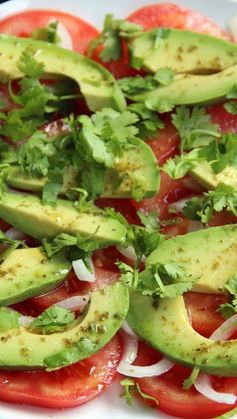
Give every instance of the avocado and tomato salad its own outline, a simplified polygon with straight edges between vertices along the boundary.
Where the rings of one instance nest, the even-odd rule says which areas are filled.
[[[173,4],[162,3],[141,8],[124,20],[107,13],[101,32],[78,17],[63,12],[50,10],[27,10],[0,20],[0,391],[0,401],[60,409],[76,407],[97,397],[118,378],[121,385],[122,402],[131,406],[138,399],[154,412],[154,418],[162,411],[171,417],[205,419],[233,417],[237,406],[237,71],[237,46],[229,33],[199,13]]]

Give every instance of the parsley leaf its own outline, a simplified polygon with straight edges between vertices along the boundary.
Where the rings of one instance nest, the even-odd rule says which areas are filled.
[[[186,217],[192,220],[198,220],[205,224],[209,221],[214,211],[220,212],[224,209],[232,213],[237,217],[237,193],[234,188],[226,184],[220,183],[215,190],[204,193],[203,198],[199,198],[195,197],[188,201],[183,209],[183,212]]]
[[[57,332],[61,332],[65,327],[73,323],[75,319],[75,314],[69,310],[56,306],[52,306],[47,309],[32,322],[29,327],[29,330],[36,330],[44,334],[48,334]]]
[[[191,110],[184,106],[181,106],[176,109],[176,113],[173,113],[172,118],[172,122],[179,132],[181,141],[180,146],[181,152],[191,150],[192,148],[204,146],[208,144],[214,138],[220,138],[221,134],[219,133],[219,129],[218,125],[212,123],[210,115],[206,113],[205,108],[196,106]]]
[[[139,25],[120,19],[114,19],[113,14],[107,14],[105,18],[104,25],[103,29],[101,33],[96,39],[91,42],[88,52],[90,56],[93,52],[98,46],[103,45],[104,47],[99,56],[103,60],[101,61],[107,62],[111,60],[116,61],[119,59],[122,54],[122,39],[128,39],[137,35],[142,31],[142,27]]]

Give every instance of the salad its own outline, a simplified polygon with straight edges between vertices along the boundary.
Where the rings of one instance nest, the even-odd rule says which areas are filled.
[[[231,32],[225,31],[199,13],[174,4],[162,3],[141,8],[124,20],[107,13],[101,32],[76,16],[53,10],[29,10],[7,17],[0,21],[0,343],[0,400],[58,409],[71,408],[84,404],[97,397],[119,377],[122,397],[130,410],[135,398],[158,414],[162,411],[174,417],[204,419],[233,417],[237,411],[237,167],[237,38],[235,17],[230,23]]]

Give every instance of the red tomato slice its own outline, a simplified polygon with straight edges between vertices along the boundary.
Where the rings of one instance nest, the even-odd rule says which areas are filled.
[[[55,408],[60,409],[69,408],[83,404],[95,398],[110,385],[116,375],[117,368],[121,355],[121,345],[119,337],[115,336],[101,351],[87,359],[70,366],[52,372],[38,371],[0,371],[0,400],[14,403],[25,403],[50,408]]]
[[[218,37],[229,39],[228,34],[216,24],[200,13],[199,12],[170,3],[163,3],[159,4],[155,4],[150,6],[146,6],[136,11],[129,16],[127,20],[143,26],[146,31],[157,27],[167,27],[181,29],[185,29],[198,32],[205,33]]]
[[[197,392],[195,388],[193,387],[188,390],[184,390],[182,387],[183,381],[191,374],[191,369],[178,365],[177,365],[168,372],[158,377],[136,379],[136,382],[139,383],[141,390],[147,394],[159,400],[159,409],[173,416],[182,418],[195,419],[208,419],[213,418],[231,410],[234,406],[227,405],[214,402]],[[161,355],[156,351],[142,343],[141,342],[139,349],[139,353],[135,363],[138,365],[147,365],[155,363],[161,359]],[[223,391],[237,394],[237,378],[224,378],[212,377],[212,382],[217,391]],[[156,403],[148,401],[150,406],[157,407]]]
[[[179,135],[176,128],[172,125],[169,114],[163,120],[165,124],[164,128],[158,132],[156,136],[151,139],[148,143],[156,157],[159,164],[161,166],[170,158],[174,157],[179,151],[179,141],[180,143]]]
[[[224,108],[223,104],[217,104],[215,105],[209,106],[207,109],[208,113],[211,115],[212,121],[220,126],[220,129],[222,133],[237,133],[237,115],[233,115],[231,114]]]
[[[126,218],[129,223],[135,224],[139,224],[140,220],[136,213],[136,212],[133,206],[130,201],[131,200],[125,199],[118,199],[100,198],[96,200],[96,205],[100,208],[104,209],[105,208],[113,208],[116,210],[115,211],[119,212]]]
[[[21,37],[28,37],[37,28],[47,26],[52,20],[57,21],[62,23],[69,33],[72,39],[74,50],[83,54],[85,53],[91,41],[98,36],[98,30],[88,23],[79,18],[68,13],[52,10],[30,10],[22,12],[10,16],[0,21],[0,32]]]

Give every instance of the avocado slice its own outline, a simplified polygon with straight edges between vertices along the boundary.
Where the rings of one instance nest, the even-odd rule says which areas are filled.
[[[190,171],[191,176],[200,184],[205,188],[210,189],[216,189],[219,183],[224,183],[233,187],[237,191],[237,171],[236,167],[231,166],[227,166],[224,170],[217,174],[213,171],[211,167],[208,163],[204,161],[199,163],[195,168]]]
[[[223,341],[213,341],[200,335],[192,328],[187,310],[182,295],[172,299],[160,299],[154,306],[154,299],[133,291],[130,300],[130,306],[128,316],[128,321],[133,330],[143,339],[170,358],[189,367],[196,366],[205,372],[216,375],[229,376],[237,376],[237,340]],[[237,271],[236,249],[237,245],[237,225],[230,225],[221,227],[216,227],[188,234],[184,236],[178,236],[163,243],[148,257],[147,266],[151,265],[173,261],[183,266],[189,275],[197,279],[192,291],[217,293],[224,293],[223,286]]]
[[[116,283],[101,290],[92,293],[88,309],[83,318],[78,318],[72,326],[60,333],[55,333],[48,335],[42,335],[28,330],[22,327],[0,334],[0,368],[26,369],[45,368],[48,370],[54,370],[72,364],[89,357],[100,350],[113,337],[120,327],[127,313],[129,301],[127,288],[122,283]]]
[[[135,146],[124,151],[123,157],[120,158],[114,168],[108,170],[105,180],[105,188],[102,197],[123,198],[128,198],[132,196],[133,180],[137,179],[138,183],[142,183],[143,189],[143,198],[149,198],[158,192],[160,183],[160,176],[157,161],[150,147],[140,139],[134,140],[134,145]],[[43,188],[47,181],[46,177],[38,178],[28,177],[23,173],[21,171],[19,166],[16,165],[11,167],[6,180],[9,186],[27,191],[38,192],[42,191]],[[64,184],[60,194],[65,194],[72,187],[78,187],[79,177],[72,168],[64,177]]]
[[[40,240],[44,239],[52,239],[60,233],[68,233],[74,235],[79,234],[94,240],[100,240],[104,248],[107,245],[122,243],[125,241],[127,231],[126,227],[114,218],[106,214],[101,210],[95,207],[92,210],[78,211],[71,201],[59,199],[55,208],[48,205],[42,205],[41,200],[38,196],[17,193],[5,192],[0,201],[0,217],[16,228],[33,237]]]
[[[146,102],[148,107],[152,109],[157,110],[162,113],[170,110],[177,105],[190,105],[207,103],[214,100],[219,100],[225,97],[230,91],[236,83],[237,77],[237,64],[218,73],[206,75],[178,74],[175,76],[174,80],[169,86],[159,87],[147,93],[134,95],[129,96],[131,99],[137,102]]]
[[[20,78],[24,76],[18,67],[19,59],[23,52],[27,51],[31,53],[37,61],[44,64],[45,68],[45,73],[53,75],[69,77],[77,82],[89,108],[92,111],[96,111],[106,107],[110,107],[116,110],[121,111],[125,109],[126,103],[123,95],[117,83],[111,73],[101,65],[86,57],[75,52],[70,51],[50,43],[31,39],[21,38],[0,34],[0,53],[1,57],[0,64],[0,80],[4,82]]]
[[[1,289],[0,300],[0,306],[5,306],[19,302],[29,298],[49,292],[58,285],[64,281],[71,268],[71,264],[62,254],[55,256],[49,260],[41,247],[36,248],[17,249],[11,252],[10,253],[0,266]]]
[[[142,33],[131,41],[131,49],[132,62],[136,68],[143,68],[148,71],[155,72],[161,68],[168,67],[172,69],[175,73],[197,73],[201,74],[205,72],[216,72],[237,64],[237,45],[231,42],[205,34],[198,33],[185,30],[161,28]]]

